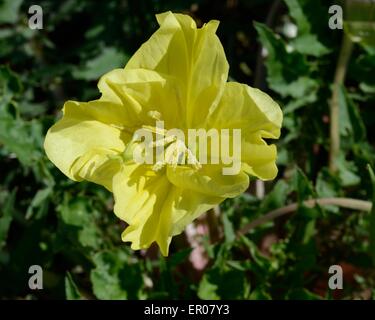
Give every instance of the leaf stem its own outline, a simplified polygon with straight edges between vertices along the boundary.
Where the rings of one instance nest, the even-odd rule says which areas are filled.
[[[313,199],[304,201],[303,205],[307,207],[313,207],[317,205],[322,206],[333,205],[350,209],[369,212],[372,206],[371,202],[367,201],[349,198],[321,198],[319,199]],[[275,219],[286,214],[294,212],[298,209],[298,203],[294,203],[284,207],[276,209],[271,211],[259,218],[254,220],[245,226],[237,233],[237,237],[244,235],[256,227],[260,225]]]
[[[339,95],[340,87],[344,84],[347,68],[348,62],[349,62],[353,47],[353,43],[349,37],[345,32],[344,34],[339,57],[335,73],[333,87],[332,96],[330,102],[330,138],[331,146],[330,144],[329,163],[329,168],[332,173],[336,171],[337,169],[336,161],[339,155],[340,151],[340,144],[339,109]]]

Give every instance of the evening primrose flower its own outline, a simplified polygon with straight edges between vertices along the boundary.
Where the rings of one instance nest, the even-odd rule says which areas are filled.
[[[211,21],[199,29],[192,18],[186,15],[167,12],[156,16],[160,27],[138,50],[123,69],[116,69],[102,76],[97,85],[102,96],[97,100],[86,102],[67,101],[63,108],[63,117],[48,130],[44,146],[49,159],[69,178],[76,181],[87,180],[104,186],[113,193],[115,201],[114,213],[129,225],[122,234],[122,241],[131,242],[131,248],[135,250],[148,248],[154,241],[158,244],[163,255],[168,255],[168,250],[172,237],[182,232],[187,225],[200,215],[228,198],[236,197],[249,187],[249,175],[265,180],[273,179],[277,173],[275,162],[277,153],[275,145],[269,145],[263,140],[279,138],[282,119],[282,113],[279,107],[267,94],[243,84],[227,81],[229,68],[222,45],[215,33],[219,22]],[[191,150],[180,140],[166,138],[164,130],[178,127],[183,133],[191,129],[241,129],[240,171],[235,174],[224,175],[222,168],[228,165],[220,162],[203,164],[199,162],[198,150]],[[169,155],[167,161],[152,164],[135,162],[132,153],[141,142],[135,138],[135,132],[142,128],[162,137],[152,146],[161,146]],[[169,150],[180,150],[194,162],[181,162],[180,155]],[[163,121],[165,128],[158,131],[156,121]],[[175,143],[176,149],[168,148]]]

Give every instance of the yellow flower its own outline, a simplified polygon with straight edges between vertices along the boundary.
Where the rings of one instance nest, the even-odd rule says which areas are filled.
[[[66,101],[63,110],[63,118],[50,128],[45,139],[45,149],[49,158],[66,176],[76,181],[87,180],[104,186],[114,194],[115,204],[114,213],[129,224],[122,235],[123,241],[130,241],[133,250],[148,248],[153,242],[157,242],[163,255],[167,255],[171,237],[178,234],[196,217],[228,198],[237,196],[248,188],[250,175],[266,180],[275,178],[277,171],[275,161],[277,153],[275,145],[268,145],[262,138],[278,139],[283,116],[280,108],[267,94],[246,85],[234,82],[227,82],[229,68],[222,45],[215,33],[218,26],[218,21],[211,21],[198,29],[193,19],[186,15],[167,12],[156,16],[160,27],[138,50],[123,69],[116,69],[104,75],[99,81],[100,99],[88,102]],[[185,132],[189,129],[241,129],[240,171],[236,174],[224,175],[222,169],[227,165],[222,163],[200,164],[197,155],[182,144],[183,150],[193,155],[194,163],[182,163],[173,156],[167,161],[154,165],[137,163],[130,154],[141,142],[134,139],[134,134],[140,127],[157,134],[155,121],[164,121],[165,129],[177,128]],[[163,140],[162,147],[168,149],[170,142]]]

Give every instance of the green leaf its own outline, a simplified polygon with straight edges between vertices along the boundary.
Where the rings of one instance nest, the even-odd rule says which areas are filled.
[[[206,300],[233,299],[244,299],[248,296],[249,292],[249,285],[245,276],[244,272],[237,270],[221,270],[218,268],[214,268],[205,273],[199,285],[198,292],[198,298]]]
[[[198,292],[198,296],[200,299],[213,300],[220,300],[220,296],[215,292],[218,290],[218,285],[214,283],[210,283],[210,277],[205,275],[202,279],[199,285]]]
[[[319,0],[312,1],[308,0],[285,0],[286,3],[289,9],[290,14],[295,21],[298,27],[298,36],[291,43],[296,50],[301,53],[318,57],[323,56],[331,51],[319,41],[318,38],[317,32],[322,29],[318,22],[325,23],[328,21],[328,16],[327,12],[321,4]]]
[[[314,189],[311,183],[305,174],[300,168],[296,168],[293,177],[292,185],[294,190],[297,192],[298,202],[300,206],[303,200],[305,200],[312,196],[315,196],[314,191]]]
[[[228,214],[223,214],[222,217],[224,232],[225,242],[229,243],[234,241],[236,237],[232,222],[230,221],[228,216],[226,215]]]
[[[168,262],[170,268],[173,268],[184,262],[189,256],[193,248],[186,248],[188,249],[181,250],[175,253],[171,256],[169,257]]]
[[[307,17],[304,12],[302,5],[306,3],[305,1],[291,0],[285,0],[286,3],[288,7],[290,15],[293,17],[298,27],[299,32],[303,34],[309,33],[311,31],[311,27],[309,19]]]
[[[344,86],[340,86],[339,91],[339,98],[338,96],[339,103],[339,127],[340,135],[343,136],[348,136],[350,135],[352,131],[352,127],[351,122],[349,116],[348,109],[346,101],[345,93],[343,87]]]
[[[291,45],[299,52],[307,55],[311,55],[316,57],[320,57],[330,52],[331,51],[320,42],[319,41],[316,35],[307,34],[299,37],[292,41]]]
[[[7,152],[15,154],[21,163],[25,166],[33,166],[41,157],[41,150],[43,138],[41,123],[35,120],[27,122],[20,118],[15,99],[20,97],[22,86],[17,75],[8,68],[4,66],[0,66],[0,144],[4,145]]]
[[[310,100],[312,100],[311,102],[315,101],[316,99],[316,92],[319,86],[316,80],[309,78],[311,77],[302,76],[285,87],[286,89],[285,94],[294,98],[300,98],[305,103]]]
[[[116,255],[110,252],[104,252],[97,254],[94,258],[94,262],[97,267],[93,270],[91,272],[90,278],[93,285],[93,291],[97,298],[102,299],[115,299],[119,300],[128,298],[128,295],[126,291],[123,287],[120,280],[119,273],[121,269],[121,263],[127,263],[127,257],[120,253],[121,254]]]
[[[295,51],[291,52],[287,51],[286,46],[283,40],[269,28],[264,24],[255,22],[254,25],[259,36],[259,39],[262,45],[267,51],[267,56],[265,62],[267,69],[267,81],[272,89],[284,97],[291,95],[294,97],[301,96],[306,93],[305,85],[311,86],[312,80],[301,80],[299,79],[308,76],[309,67],[303,55]]]
[[[120,249],[118,250],[101,252],[95,255],[93,260],[96,267],[91,272],[90,278],[93,285],[93,291],[97,298],[102,299],[116,300],[127,299],[136,299],[140,297],[143,286],[143,280],[139,264],[130,264],[129,257]]]
[[[21,163],[25,166],[33,166],[37,160],[41,158],[42,127],[41,123],[35,120],[28,122],[20,118],[15,100],[15,98],[19,96],[22,90],[21,84],[17,75],[11,71],[8,67],[0,66],[0,144],[4,145],[7,152],[15,154]]]
[[[8,66],[0,65],[0,106],[2,103],[7,104],[8,104],[13,97],[18,94],[22,91],[22,85],[19,78],[17,74],[12,71]]]
[[[240,239],[243,244],[247,247],[250,253],[253,260],[250,266],[253,271],[260,276],[266,276],[266,273],[270,272],[271,268],[271,263],[269,259],[261,253],[255,243],[244,236],[241,236]]]
[[[62,219],[66,224],[74,226],[81,227],[85,226],[86,224],[90,222],[90,217],[88,213],[87,203],[85,199],[81,197],[76,197],[72,199],[67,193],[65,196],[63,203],[58,207],[58,211],[60,212]]]
[[[339,91],[339,114],[340,134],[344,137],[350,137],[348,149],[351,149],[353,143],[357,143],[360,141],[365,140],[366,136],[366,129],[364,123],[357,105],[353,101],[348,94],[344,86],[340,86]]]
[[[366,94],[372,95],[375,94],[375,85],[373,84],[369,84],[365,82],[361,82],[359,86],[362,91]]]
[[[287,95],[293,98],[285,107],[283,111],[284,115],[291,113],[300,108],[304,107],[317,101],[318,97],[318,93],[319,85],[317,81],[313,79],[306,77],[299,77],[298,79],[287,86],[284,87],[283,92]]]
[[[65,278],[65,291],[66,299],[69,300],[79,300],[83,299],[83,297],[79,291],[77,286],[73,280],[71,274],[68,272],[67,271]]]
[[[5,146],[6,150],[10,153],[14,153],[18,159],[25,167],[29,167],[35,165],[35,163],[41,156],[41,151],[35,138],[31,133],[32,130],[33,132],[33,128],[40,132],[40,123],[33,121],[28,123],[20,119],[15,119],[8,115],[6,116],[0,115],[0,142]],[[0,107],[1,110],[1,104]]]
[[[76,227],[76,236],[80,244],[85,247],[97,248],[101,245],[103,241],[102,236],[99,231],[95,221],[95,216],[96,212],[94,208],[90,205],[84,197],[79,197],[72,198],[69,194],[65,194],[65,197],[63,201],[57,209],[60,212],[62,220],[65,224]]]
[[[283,180],[279,180],[275,185],[272,190],[272,191],[268,193],[262,201],[260,210],[262,211],[260,212],[267,212],[281,207],[285,205],[287,198],[288,194],[290,191],[290,186]]]
[[[31,202],[31,203],[28,208],[26,214],[26,219],[30,219],[34,213],[35,209],[40,208],[44,207],[43,206],[47,201],[47,200],[51,195],[53,190],[49,187],[47,187],[47,188],[39,190],[38,191],[35,195]],[[41,214],[40,215],[39,213],[38,218],[40,218]]]
[[[23,0],[1,0],[0,3],[0,23],[14,23],[17,21],[18,17],[18,12]]]
[[[360,183],[360,178],[357,173],[358,169],[356,165],[353,161],[347,161],[343,153],[342,155],[342,152],[336,160],[336,163],[338,171],[338,174],[341,181],[341,185],[344,186],[354,186]]]
[[[316,189],[317,197],[319,198],[334,197],[338,196],[338,192],[341,188],[340,184],[337,178],[338,177],[332,177],[329,172],[326,168],[325,168],[320,171],[316,180],[315,191]],[[340,209],[336,206],[324,206],[323,209],[328,211],[331,212],[338,213]]]
[[[92,223],[84,227],[80,230],[78,235],[78,239],[82,246],[87,247],[95,248],[99,248],[103,241],[102,236],[98,231],[96,225]]]
[[[366,127],[363,121],[360,111],[358,107],[354,102],[349,95],[346,90],[344,92],[346,99],[349,117],[351,122],[353,140],[356,142],[361,141],[366,139],[367,132],[366,131]]]
[[[325,197],[333,197],[337,196],[337,192],[333,182],[330,177],[329,173],[325,170],[323,168],[323,170],[319,172],[316,182],[316,187],[315,187],[318,197],[324,198]]]
[[[73,71],[73,75],[76,79],[89,80],[96,80],[103,75],[111,70],[116,68],[120,68],[124,66],[129,58],[114,48],[106,48],[102,50],[99,56],[87,61],[85,67],[80,70]]]

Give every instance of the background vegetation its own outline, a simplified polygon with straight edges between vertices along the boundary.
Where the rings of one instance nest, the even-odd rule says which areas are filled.
[[[375,64],[373,12],[366,7],[371,1],[360,1],[365,7],[350,10],[356,17],[347,17],[348,29],[356,40],[347,67],[346,86],[333,83],[344,31],[328,29],[329,7],[335,1],[301,0],[228,0],[224,1],[186,0],[58,1],[38,0],[44,11],[44,30],[28,29],[28,8],[36,2],[27,0],[0,0],[0,298],[35,299],[95,298],[104,299],[174,299],[179,298],[226,299],[371,299],[375,297],[375,216],[366,206],[358,211],[331,205],[310,208],[302,203],[310,198],[344,197],[372,201],[372,185],[367,165],[374,165],[375,121]],[[200,24],[214,18],[221,21],[218,33],[230,62],[230,78],[265,90],[281,104],[285,116],[279,148],[279,174],[276,180],[265,184],[265,195],[262,200],[261,184],[256,191],[255,182],[246,194],[222,204],[218,220],[211,214],[198,220],[189,235],[183,234],[173,240],[169,258],[162,258],[154,247],[146,252],[133,252],[119,238],[125,226],[114,216],[112,195],[103,188],[89,183],[76,183],[69,180],[48,161],[42,147],[45,131],[55,122],[64,101],[70,99],[85,101],[98,97],[97,80],[104,73],[116,67],[122,67],[139,46],[157,29],[154,14],[168,10],[189,13]],[[329,169],[331,109],[333,91],[337,94],[340,145],[334,171]],[[242,236],[235,235],[248,223],[290,203],[297,203],[297,211],[258,225]],[[331,291],[327,287],[329,265],[340,264],[344,272],[344,290]],[[35,263],[44,268],[44,289],[33,291],[28,288],[28,268]],[[350,24],[350,19],[371,21],[366,24]],[[192,247],[198,247],[192,255]]]

